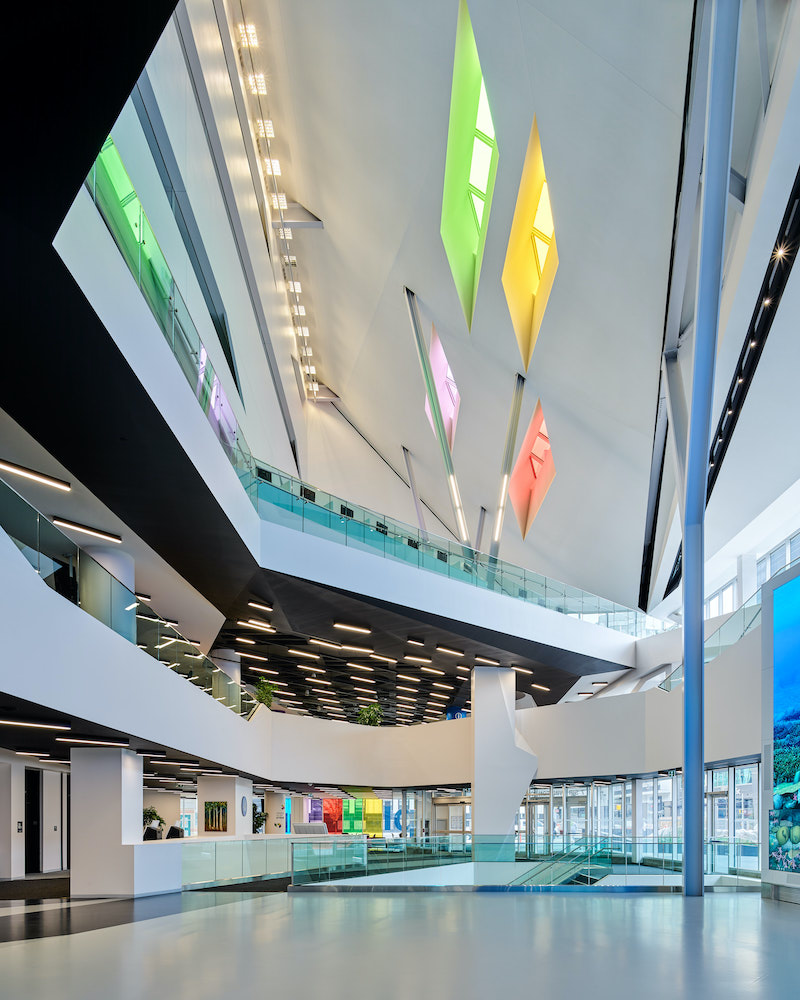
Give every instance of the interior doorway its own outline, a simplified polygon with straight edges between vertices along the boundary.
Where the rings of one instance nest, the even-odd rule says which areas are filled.
[[[25,768],[25,815],[24,819],[25,855],[25,874],[40,873],[42,869],[41,846],[42,786],[42,774],[41,770]]]

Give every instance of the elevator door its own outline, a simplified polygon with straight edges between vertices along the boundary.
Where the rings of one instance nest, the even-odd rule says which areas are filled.
[[[34,769],[25,769],[25,874],[41,872],[41,828],[42,796],[41,771]]]

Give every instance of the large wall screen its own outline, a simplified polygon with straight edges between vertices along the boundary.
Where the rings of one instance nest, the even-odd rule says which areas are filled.
[[[769,815],[769,866],[770,870],[800,872],[800,752],[800,577],[796,577],[774,591],[773,629],[773,734],[774,744],[773,767],[773,800]]]

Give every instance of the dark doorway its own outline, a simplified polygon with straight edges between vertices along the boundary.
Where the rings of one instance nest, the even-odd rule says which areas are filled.
[[[41,872],[41,824],[42,802],[42,786],[41,771],[34,769],[25,769],[25,870],[26,874]]]

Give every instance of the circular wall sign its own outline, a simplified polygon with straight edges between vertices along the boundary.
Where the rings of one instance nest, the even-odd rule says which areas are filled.
[[[241,809],[243,817],[247,815],[247,801],[246,796],[243,796],[241,802]]]

